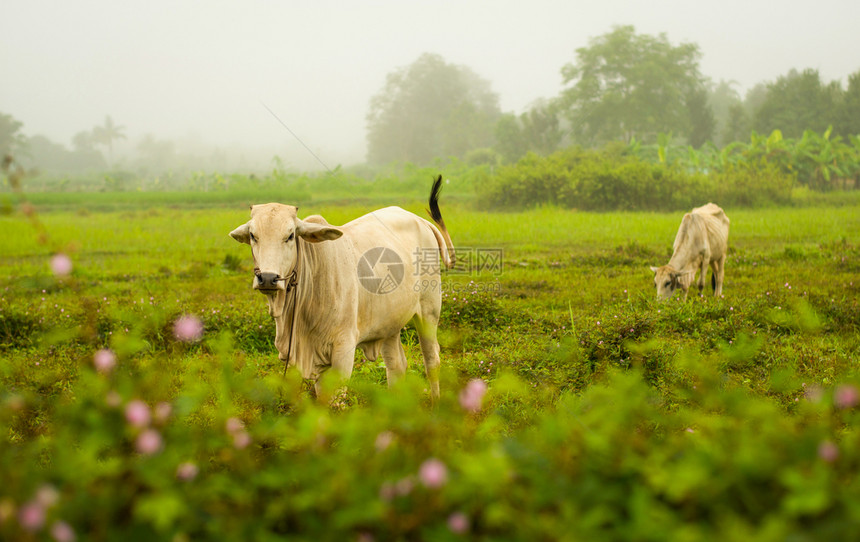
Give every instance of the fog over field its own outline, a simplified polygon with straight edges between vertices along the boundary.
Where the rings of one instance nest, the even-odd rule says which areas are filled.
[[[556,96],[562,88],[561,67],[575,60],[575,50],[617,25],[634,25],[638,32],[656,35],[665,32],[672,43],[693,42],[701,46],[701,71],[714,81],[736,80],[741,94],[759,82],[772,80],[792,69],[817,68],[824,80],[842,80],[858,68],[860,3],[848,0],[788,1],[778,4],[730,0],[717,6],[681,1],[642,2],[614,0],[596,3],[539,0],[531,3],[505,1],[373,2],[207,2],[175,1],[123,2],[89,0],[77,2],[20,1],[6,6],[0,19],[0,61],[4,83],[0,87],[0,111],[22,121],[25,136],[42,135],[68,146],[74,134],[91,128],[110,115],[128,137],[113,150],[118,158],[132,152],[146,135],[175,141],[179,150],[209,156],[218,148],[241,165],[266,165],[276,153],[290,166],[312,170],[320,165],[270,113],[267,106],[328,165],[358,163],[366,158],[365,119],[371,97],[383,88],[387,74],[428,52],[440,54],[447,62],[467,66],[487,80],[498,95],[502,111],[520,113],[537,99]]]

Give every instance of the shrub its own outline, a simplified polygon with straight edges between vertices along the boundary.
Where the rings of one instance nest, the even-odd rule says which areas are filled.
[[[557,154],[547,157],[542,157],[530,152],[515,165],[501,168],[495,177],[479,187],[481,199],[490,206],[500,208],[531,207],[541,204],[558,204],[560,199],[565,199],[570,182],[570,172],[561,156]]]
[[[601,151],[585,151],[576,147],[544,157],[531,153],[515,164],[501,168],[493,179],[481,187],[481,199],[487,205],[500,208],[533,207],[539,205],[555,205],[586,210],[663,210],[688,208],[708,200],[713,182],[704,175],[684,173],[680,168],[646,163],[634,157],[625,155],[611,147]]]
[[[577,193],[580,208],[592,210],[667,210],[690,207],[707,198],[704,180],[701,176],[684,174],[677,168],[658,166],[631,159],[618,164],[604,163],[595,176],[594,169],[588,171],[583,168],[575,170],[574,174],[578,176]]]
[[[713,174],[715,188],[716,200],[725,205],[752,207],[758,207],[768,205],[784,204],[790,202],[792,197],[792,190],[796,183],[794,176],[785,172],[775,164],[763,161],[759,163],[742,162],[728,165],[722,170]]]
[[[471,166],[479,166],[484,165],[491,166],[495,166],[501,163],[501,156],[494,150],[490,148],[479,148],[468,152],[463,159],[465,163]]]

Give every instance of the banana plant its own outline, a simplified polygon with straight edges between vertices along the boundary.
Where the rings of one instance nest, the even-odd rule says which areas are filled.
[[[852,152],[851,147],[842,142],[842,138],[838,136],[831,139],[832,127],[829,128],[821,135],[807,129],[795,146],[794,159],[800,181],[817,190],[829,190],[835,188],[839,180],[845,186],[847,177],[851,175],[854,169],[852,165],[857,159],[857,154]]]
[[[660,164],[667,164],[667,155],[670,144],[671,144],[672,136],[671,132],[669,133],[658,133],[657,138],[657,144],[658,160]]]
[[[745,143],[740,141],[736,141],[731,143],[723,148],[718,155],[718,162],[720,170],[724,170],[730,166],[743,160],[749,151],[751,145]]]
[[[628,145],[627,150],[631,155],[639,157],[642,146],[640,141],[635,138],[635,136],[632,136]]]
[[[820,134],[807,129],[799,139],[785,138],[780,130],[774,130],[767,135],[751,132],[749,142],[735,141],[720,149],[710,142],[697,149],[687,146],[672,145],[672,133],[658,133],[656,144],[646,145],[633,137],[626,147],[629,153],[645,161],[666,165],[677,164],[692,172],[722,171],[736,164],[745,163],[751,165],[762,162],[775,165],[787,173],[795,175],[800,182],[818,190],[828,190],[838,188],[857,187],[860,180],[860,135],[849,136],[845,142],[840,136],[833,136],[832,126]]]

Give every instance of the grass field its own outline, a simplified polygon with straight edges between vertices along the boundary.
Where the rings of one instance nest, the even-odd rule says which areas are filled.
[[[656,302],[649,266],[667,263],[681,213],[587,213],[547,208],[515,213],[484,213],[442,200],[442,214],[463,257],[503,253],[503,267],[446,274],[441,325],[443,402],[429,409],[415,332],[403,333],[412,376],[400,390],[386,391],[383,363],[358,360],[351,385],[326,404],[313,400],[294,374],[283,378],[264,301],[250,289],[252,263],[248,250],[226,234],[247,219],[247,207],[171,208],[160,201],[145,209],[104,212],[71,208],[40,213],[44,236],[21,214],[0,216],[0,338],[4,488],[0,489],[0,534],[15,536],[19,528],[2,510],[21,510],[41,484],[50,483],[62,500],[49,514],[73,526],[81,539],[172,537],[248,539],[290,534],[319,539],[446,539],[460,535],[460,513],[475,537],[490,539],[621,539],[783,539],[790,534],[857,533],[860,454],[852,402],[839,399],[857,387],[860,346],[860,206],[725,210],[732,220],[724,296]],[[135,400],[172,405],[173,419],[153,424],[166,442],[157,459],[133,449],[140,432],[102,397],[115,393],[120,406]],[[490,385],[481,411],[464,416],[458,402],[459,391],[474,377]],[[204,324],[204,340],[188,345],[172,338],[172,324],[181,314],[196,314]],[[308,205],[300,214],[320,213],[336,225],[373,209],[364,205]],[[436,493],[422,470],[429,458],[442,458],[450,482]],[[120,363],[108,379],[92,369],[93,352],[109,347]],[[222,426],[238,418],[254,439],[251,447],[232,446]],[[51,275],[49,259],[56,250],[71,255],[72,276],[60,280]],[[176,465],[194,461],[198,488],[183,484]],[[383,457],[380,434],[394,438],[396,451]],[[837,447],[839,462],[822,453],[823,442]],[[100,516],[85,506],[88,498],[107,510]],[[689,432],[701,439],[693,445],[679,439]],[[557,536],[576,524],[576,535]],[[406,206],[423,215],[422,204]]]

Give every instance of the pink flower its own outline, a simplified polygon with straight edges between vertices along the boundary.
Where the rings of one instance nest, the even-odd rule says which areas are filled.
[[[835,462],[838,458],[839,452],[837,445],[830,441],[824,441],[819,444],[818,450],[818,456],[824,461],[831,463]]]
[[[39,503],[35,501],[32,501],[22,505],[18,512],[18,520],[21,527],[25,530],[31,532],[39,531],[43,527],[45,520],[45,508]]]
[[[471,412],[477,412],[481,410],[483,398],[487,390],[487,385],[483,379],[471,379],[459,395],[459,401],[462,408]]]
[[[179,341],[188,342],[195,342],[201,339],[203,334],[203,324],[200,319],[192,315],[183,315],[174,322],[174,335]]]
[[[424,486],[433,489],[442,487],[447,481],[447,468],[443,462],[435,458],[427,459],[420,467],[419,472],[420,480]]]
[[[396,492],[395,488],[393,484],[389,482],[384,482],[380,487],[379,495],[380,499],[386,501],[390,501],[396,496]]]
[[[176,475],[177,479],[184,481],[190,481],[194,479],[198,475],[199,470],[196,464],[192,462],[185,462],[180,464],[177,468]]]
[[[76,539],[76,534],[69,524],[61,520],[53,523],[51,530],[51,536],[58,542],[74,542]]]
[[[97,371],[103,373],[108,373],[116,366],[116,355],[109,349],[100,349],[94,354],[93,363]]]
[[[235,417],[231,417],[226,420],[225,425],[226,431],[231,435],[243,430],[245,426],[243,422],[239,418]]]
[[[154,416],[155,420],[159,423],[165,423],[170,416],[172,412],[172,407],[170,403],[164,402],[160,402],[155,405],[154,412]]]
[[[139,435],[136,441],[136,448],[141,454],[148,455],[153,455],[161,450],[163,443],[162,437],[159,432],[153,429],[147,429]]]
[[[375,447],[378,452],[381,452],[385,450],[390,446],[394,439],[394,434],[389,431],[383,431],[377,435],[375,442]]]
[[[50,267],[55,276],[62,277],[66,277],[71,273],[73,266],[70,257],[62,253],[57,253],[50,259]]]
[[[394,487],[396,494],[400,496],[406,496],[411,493],[414,487],[414,483],[412,477],[406,477],[396,482]]]
[[[117,408],[121,405],[122,399],[120,395],[114,390],[112,390],[105,396],[105,401],[106,405],[113,408]]]
[[[820,386],[816,385],[812,385],[807,387],[804,393],[804,396],[806,400],[814,403],[818,403],[822,399],[823,395],[823,390]]]
[[[37,491],[35,497],[35,501],[39,503],[43,507],[47,509],[53,507],[60,500],[60,495],[56,488],[49,484],[43,484]]]
[[[239,449],[243,449],[247,447],[251,442],[251,437],[246,431],[242,430],[237,432],[233,434],[233,443],[235,448]]]
[[[142,400],[133,400],[128,403],[125,409],[125,416],[128,423],[135,427],[145,427],[149,425],[151,418],[150,409]]]
[[[469,518],[461,512],[454,512],[448,517],[447,524],[452,533],[463,534],[469,530],[470,524]]]
[[[855,386],[848,384],[844,384],[837,387],[834,393],[834,401],[837,407],[841,409],[848,409],[857,405],[860,400],[860,393]]]

